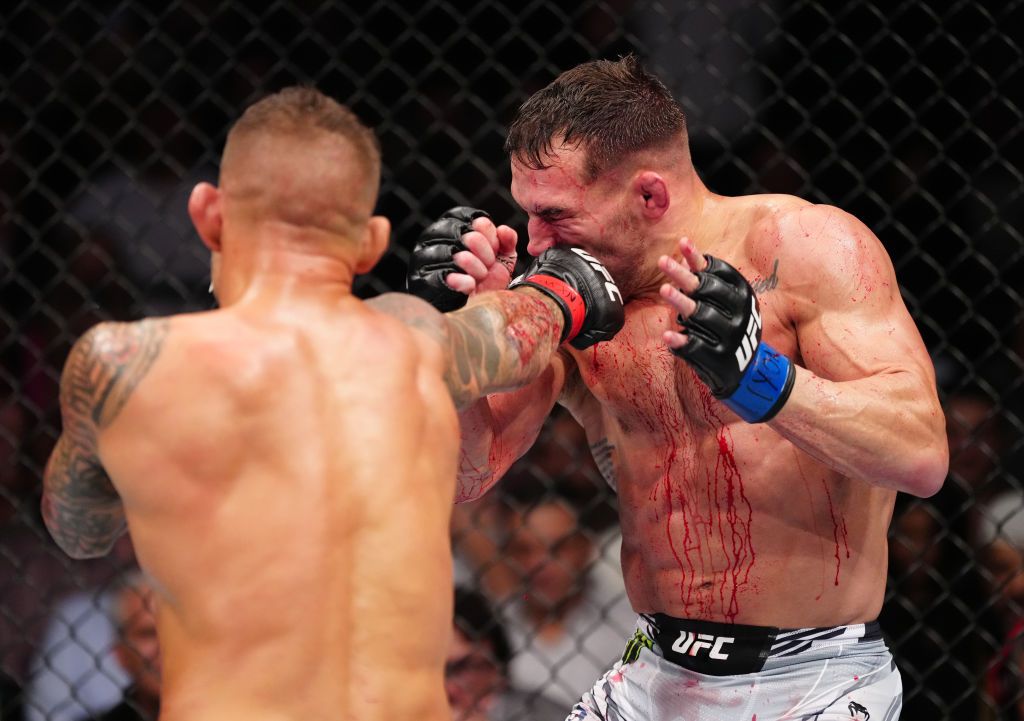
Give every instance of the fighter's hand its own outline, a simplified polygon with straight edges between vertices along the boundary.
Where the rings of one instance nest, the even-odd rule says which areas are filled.
[[[465,305],[469,295],[484,291],[505,289],[508,285],[516,260],[517,233],[507,225],[495,226],[486,211],[465,207],[455,207],[445,212],[440,219],[426,228],[421,234],[413,250],[407,273],[407,287],[410,292],[426,300],[443,312],[455,310]]]
[[[598,342],[609,340],[622,328],[624,321],[623,299],[611,276],[600,262],[580,248],[554,247],[544,251],[522,275],[513,280],[510,287],[528,286],[539,290],[555,300],[561,306],[565,319],[561,342],[569,341],[576,349],[585,349]]]
[[[681,262],[664,255],[659,260],[659,267],[670,280],[659,288],[663,300],[677,312],[681,331],[665,331],[663,339],[672,352],[686,361],[717,398],[747,422],[764,422],[774,417],[789,397],[795,377],[794,369],[788,358],[761,341],[762,325],[757,298],[747,280],[731,265],[715,257],[700,254],[688,238],[680,240]]]

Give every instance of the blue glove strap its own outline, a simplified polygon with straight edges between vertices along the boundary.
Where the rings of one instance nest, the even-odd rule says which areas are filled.
[[[795,377],[795,372],[789,359],[762,341],[741,378],[738,388],[728,397],[722,400],[727,407],[749,423],[767,422],[779,411],[790,395]]]

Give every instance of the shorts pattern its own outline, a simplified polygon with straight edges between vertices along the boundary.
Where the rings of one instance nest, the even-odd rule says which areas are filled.
[[[873,632],[876,626],[863,624],[822,629],[779,630],[770,644],[771,649],[760,671],[731,675],[710,675],[686,668],[667,660],[658,643],[651,642],[649,619],[642,617],[637,622],[637,631],[627,644],[624,660],[616,663],[574,707],[566,721],[897,721],[902,707],[902,680],[884,640]]]

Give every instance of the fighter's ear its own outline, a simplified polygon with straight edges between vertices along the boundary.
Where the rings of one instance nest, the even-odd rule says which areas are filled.
[[[223,221],[220,189],[207,182],[200,182],[194,188],[190,195],[188,203],[188,211],[193,224],[204,244],[213,252],[220,252]]]
[[[663,177],[654,171],[642,171],[634,178],[632,190],[642,214],[650,219],[658,219],[666,213],[670,204],[669,189]]]
[[[355,269],[356,275],[368,272],[374,267],[386,251],[388,247],[391,227],[388,219],[382,216],[372,216],[367,222],[360,245],[360,250]]]

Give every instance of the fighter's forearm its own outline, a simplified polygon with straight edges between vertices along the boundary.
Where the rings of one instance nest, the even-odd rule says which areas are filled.
[[[519,388],[534,380],[550,365],[561,339],[564,316],[558,304],[538,291],[526,288],[516,291],[500,291],[483,294],[475,298],[462,310],[447,314],[454,367],[448,380],[457,404],[461,409],[485,395]]]
[[[461,441],[456,501],[461,502],[475,499],[487,492],[534,443],[562,390],[565,373],[563,364],[556,359],[534,382],[518,390],[490,396],[465,407],[460,413]]]
[[[104,489],[113,489],[109,478],[98,461],[83,454],[72,439],[66,434],[59,439],[47,465],[44,477],[44,492],[42,500],[42,514],[45,524],[60,548],[73,558],[88,558],[105,555],[127,528],[122,504],[116,494]]]
[[[500,452],[502,445],[500,435],[496,433],[494,419],[488,398],[484,398],[460,410],[461,442],[457,483],[456,502],[460,503],[478,498],[488,491],[500,478],[516,458],[505,458],[506,454]]]
[[[910,371],[900,370],[846,382],[829,381],[797,366],[792,395],[769,425],[802,450],[843,475],[922,497],[933,495],[940,488],[948,469],[948,449],[943,415],[933,388]]]

